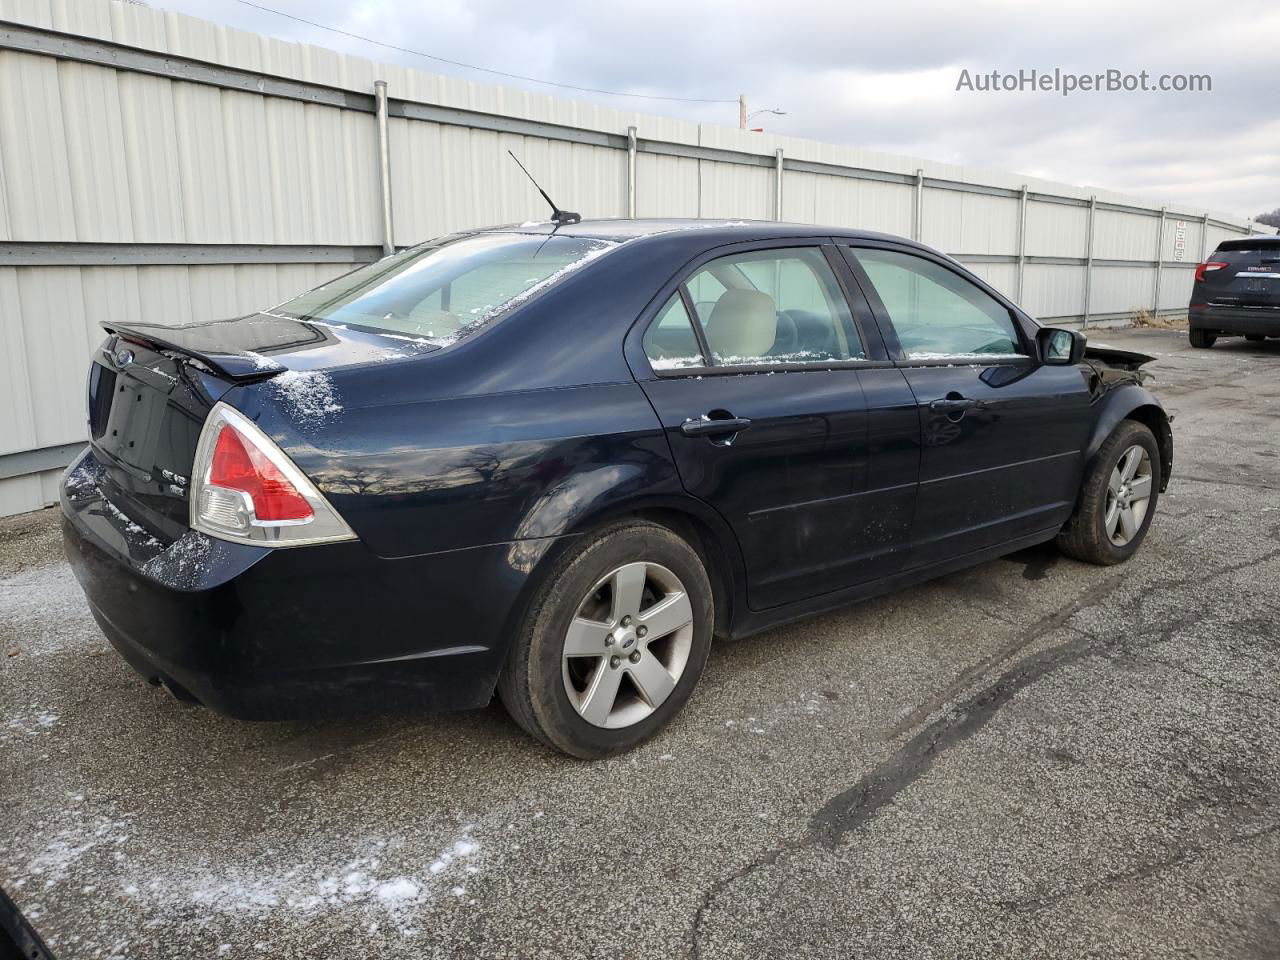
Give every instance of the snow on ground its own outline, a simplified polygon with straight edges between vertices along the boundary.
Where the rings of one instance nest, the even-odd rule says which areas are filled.
[[[73,646],[86,647],[99,641],[101,635],[89,612],[84,596],[69,567],[64,564],[50,564],[0,578],[0,657],[39,656],[64,650]]]
[[[11,735],[26,736],[33,736],[50,730],[57,724],[59,719],[58,715],[46,709],[30,708],[24,711],[12,714],[0,724],[0,744]]]
[[[449,903],[466,896],[465,880],[478,873],[481,848],[469,824],[431,860],[412,860],[402,839],[366,838],[339,844],[328,841],[308,858],[291,861],[253,843],[193,854],[177,846],[164,850],[131,840],[136,818],[133,814],[87,813],[84,794],[67,794],[58,818],[40,833],[49,839],[26,860],[5,864],[4,886],[22,893],[30,920],[41,919],[43,892],[93,878],[82,892],[129,904],[129,910],[141,920],[180,919],[205,924],[226,915],[273,917],[357,912],[360,924],[391,929],[408,938],[419,933],[419,914],[435,900],[446,897]],[[93,809],[104,808],[100,799]]]
[[[768,707],[758,715],[726,720],[723,725],[729,729],[756,735],[765,735],[773,732],[795,720],[819,720],[830,711],[833,701],[839,695],[831,691],[803,690],[795,697]]]

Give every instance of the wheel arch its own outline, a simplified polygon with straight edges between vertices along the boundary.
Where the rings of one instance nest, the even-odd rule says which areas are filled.
[[[535,598],[558,568],[562,559],[584,537],[611,524],[630,519],[646,520],[670,529],[687,542],[702,559],[712,585],[715,614],[714,634],[719,637],[731,636],[736,614],[745,608],[744,569],[740,548],[730,526],[708,505],[690,496],[645,496],[611,504],[576,516],[571,527],[558,536],[519,542],[512,545],[511,566],[518,569],[524,580],[505,621],[504,638],[514,636],[527,614]]]
[[[698,511],[657,505],[641,507],[630,515],[669,528],[687,542],[701,557],[712,587],[715,616],[714,631],[715,637],[729,637],[732,633],[735,610],[740,609],[740,600],[735,594],[736,587],[743,582],[741,574],[741,554],[736,540],[729,531],[720,531]],[[725,543],[726,534],[732,539],[732,543]]]
[[[1129,384],[1113,390],[1102,402],[1106,405],[1098,417],[1085,454],[1085,475],[1093,465],[1103,443],[1124,420],[1132,420],[1147,426],[1155,436],[1161,459],[1161,492],[1167,489],[1174,461],[1174,445],[1170,417],[1153,393],[1138,384]]]

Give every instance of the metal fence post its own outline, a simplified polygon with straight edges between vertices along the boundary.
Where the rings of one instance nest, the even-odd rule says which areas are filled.
[[[1023,184],[1020,191],[1019,224],[1017,242],[1017,260],[1016,299],[1020,305],[1023,297],[1026,260],[1026,245],[1028,198],[1028,185]]]
[[[1160,299],[1163,261],[1164,241],[1167,213],[1167,206],[1161,206],[1157,233],[1153,304],[1152,315],[1157,317],[1160,309]]]
[[[774,218],[777,222],[782,220],[783,186],[784,154],[782,148],[776,148],[775,153],[775,205]]]
[[[1207,234],[1210,216],[1206,212],[1201,219],[1201,239],[1199,257],[1197,263],[1203,263],[1206,259],[1208,250],[1207,245],[1208,238]]]
[[[924,178],[923,169],[918,168],[915,175],[912,239],[918,241],[922,240],[922,217]]]
[[[1092,279],[1094,255],[1094,234],[1096,207],[1097,200],[1096,195],[1092,195],[1089,201],[1084,293],[1082,328],[1087,329],[1091,311],[1092,285]]]
[[[381,201],[382,248],[384,256],[392,254],[394,249],[388,125],[387,83],[382,80],[375,80],[375,91]]]
[[[627,131],[628,168],[627,187],[627,216],[633,220],[637,215],[637,126],[628,126]]]

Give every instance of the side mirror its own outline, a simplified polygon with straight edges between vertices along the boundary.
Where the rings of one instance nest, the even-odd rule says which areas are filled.
[[[1052,365],[1074,365],[1080,363],[1084,357],[1087,339],[1083,333],[1061,328],[1044,327],[1038,331],[1036,339],[1042,363]]]

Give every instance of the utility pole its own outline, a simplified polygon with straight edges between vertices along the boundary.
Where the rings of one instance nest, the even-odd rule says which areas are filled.
[[[745,130],[747,126],[747,112],[745,94],[739,96],[739,126],[741,130]]]

